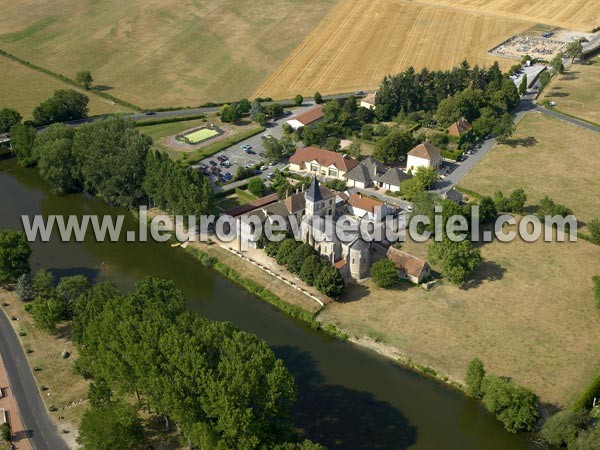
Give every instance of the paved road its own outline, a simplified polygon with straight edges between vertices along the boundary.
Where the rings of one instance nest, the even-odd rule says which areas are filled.
[[[26,357],[18,338],[5,314],[0,311],[0,351],[10,383],[11,391],[17,403],[24,427],[29,433],[29,440],[35,450],[68,450],[67,445],[62,439],[47,413],[46,408],[42,400]]]
[[[600,127],[584,121],[575,118],[561,113],[555,110],[543,107],[544,106],[535,105],[532,109],[543,114],[548,115],[553,117],[590,130],[596,132],[600,132]]]

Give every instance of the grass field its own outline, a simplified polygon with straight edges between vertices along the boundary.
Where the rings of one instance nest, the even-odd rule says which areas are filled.
[[[533,0],[526,2],[519,0],[420,0],[426,3],[461,8],[466,10],[497,14],[502,16],[518,18],[526,17],[533,21],[561,27],[577,29],[583,31],[590,31],[595,27],[600,26],[600,3],[593,0]]]
[[[197,105],[207,101],[229,101],[250,95],[259,85],[293,50],[329,10],[335,0],[277,0],[273,2],[259,2],[247,0],[168,0],[132,1],[99,0],[91,2],[72,0],[58,0],[41,4],[33,0],[0,0],[0,48],[48,69],[74,78],[77,71],[84,69],[91,70],[96,84],[105,86],[108,93],[143,107]]]
[[[595,123],[600,124],[600,57],[596,57],[587,64],[576,64],[571,66],[565,74],[556,76],[548,87],[544,91],[540,99],[548,98],[556,103],[556,109],[566,113]]]
[[[0,84],[0,108],[9,107],[18,110],[25,119],[32,119],[32,110],[43,101],[52,96],[56,89],[74,89],[71,85],[60,81],[50,76],[36,71],[6,57],[0,56],[1,77]],[[111,104],[109,101],[82,90],[90,98],[89,109],[89,115],[105,114],[131,111],[127,108],[117,104]]]
[[[218,131],[210,129],[202,129],[186,135],[184,136],[193,144],[201,142],[209,138],[219,135]]]
[[[510,145],[497,145],[465,178],[459,185],[483,195],[491,195],[498,190],[508,192],[519,187],[525,188],[528,198],[527,205],[536,205],[543,196],[547,195],[557,202],[571,208],[578,220],[585,222],[600,217],[600,179],[598,175],[600,168],[600,154],[596,151],[600,146],[600,134],[538,113],[529,113],[519,123]]]
[[[492,242],[483,246],[482,253],[485,260],[474,274],[475,281],[469,289],[460,289],[444,282],[430,291],[407,285],[395,290],[380,290],[371,284],[351,289],[344,302],[330,304],[320,316],[322,320],[336,324],[353,336],[370,338],[394,347],[405,357],[420,365],[429,366],[452,379],[462,381],[469,361],[476,356],[481,358],[489,372],[514,378],[516,382],[531,388],[540,396],[542,401],[566,405],[571,403],[587,386],[600,369],[600,314],[594,305],[592,276],[600,273],[600,253],[597,247],[585,241],[574,243],[526,243],[518,240],[511,243]],[[426,244],[406,243],[405,249],[426,258]]]
[[[277,98],[287,98],[297,93],[312,95],[317,89],[323,94],[377,88],[385,75],[398,72],[412,66],[419,70],[424,67],[431,69],[451,68],[466,58],[471,64],[490,65],[495,60],[486,52],[510,36],[530,28],[534,24],[525,21],[465,12],[460,10],[400,0],[346,0],[339,2],[304,41],[272,75],[257,90],[256,95]],[[511,60],[498,60],[503,66],[511,65]]]

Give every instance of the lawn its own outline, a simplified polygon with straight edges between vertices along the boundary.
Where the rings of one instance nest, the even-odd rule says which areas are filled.
[[[431,291],[406,285],[396,290],[381,290],[369,283],[365,286],[353,287],[343,301],[329,304],[319,318],[338,325],[352,336],[367,337],[396,348],[403,357],[423,366],[429,366],[454,380],[462,381],[469,361],[474,357],[481,358],[489,372],[514,378],[517,383],[530,387],[546,402],[569,406],[600,371],[600,314],[594,305],[592,276],[600,273],[600,248],[585,241],[574,243],[526,243],[518,240],[511,243],[492,242],[482,247],[482,254],[485,261],[474,274],[474,281],[469,289],[460,289],[443,281]],[[405,249],[426,258],[426,244],[406,243]]]
[[[96,83],[111,94],[142,107],[198,105],[208,101],[230,101],[251,95],[260,84],[296,47],[330,9],[335,0],[277,0],[273,2],[258,2],[247,0],[196,0],[188,1],[162,0],[117,2],[108,0],[85,2],[74,0],[58,0],[41,5],[33,0],[0,0],[0,48],[50,70],[74,78],[77,72],[85,69],[91,71]]]
[[[556,76],[551,83],[545,90],[540,99],[547,99],[555,102],[557,110],[583,119],[600,125],[600,57],[596,57],[587,64],[577,64],[571,65],[565,74]]]
[[[348,92],[378,88],[384,76],[402,71],[411,66],[418,71],[425,67],[431,70],[453,68],[466,58],[471,65],[489,66],[497,59],[502,67],[508,68],[514,62],[509,59],[495,58],[486,53],[512,35],[528,30],[535,23],[525,20],[468,12],[453,8],[433,6],[426,3],[401,0],[345,0],[338,3],[286,60],[256,91],[256,95],[277,98],[289,98],[298,93],[312,96],[317,89],[321,94]]]
[[[0,87],[0,108],[9,107],[17,109],[26,120],[32,118],[33,109],[43,101],[52,96],[55,90],[62,89],[75,89],[72,85],[63,82],[25,66],[15,61],[0,55],[1,78]],[[117,104],[113,104],[108,100],[82,90],[90,99],[89,106],[89,115],[94,115],[121,112],[130,112],[128,108]]]
[[[509,145],[498,145],[461,181],[460,186],[483,195],[490,195],[499,190],[507,192],[520,187],[525,189],[528,197],[527,205],[535,205],[546,194],[555,201],[571,208],[579,221],[586,222],[595,218],[600,218],[600,176],[600,155],[597,151],[600,147],[600,134],[539,113],[529,113],[519,123]]]

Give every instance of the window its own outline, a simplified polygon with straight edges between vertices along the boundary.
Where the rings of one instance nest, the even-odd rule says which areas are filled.
[[[310,169],[310,171],[314,172],[318,172],[319,168],[320,167],[316,164],[311,164]]]

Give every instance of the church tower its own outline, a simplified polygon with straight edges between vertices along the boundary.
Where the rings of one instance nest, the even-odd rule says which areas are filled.
[[[305,215],[309,218],[320,215],[322,208],[322,197],[317,178],[315,176],[311,184],[305,193]]]

